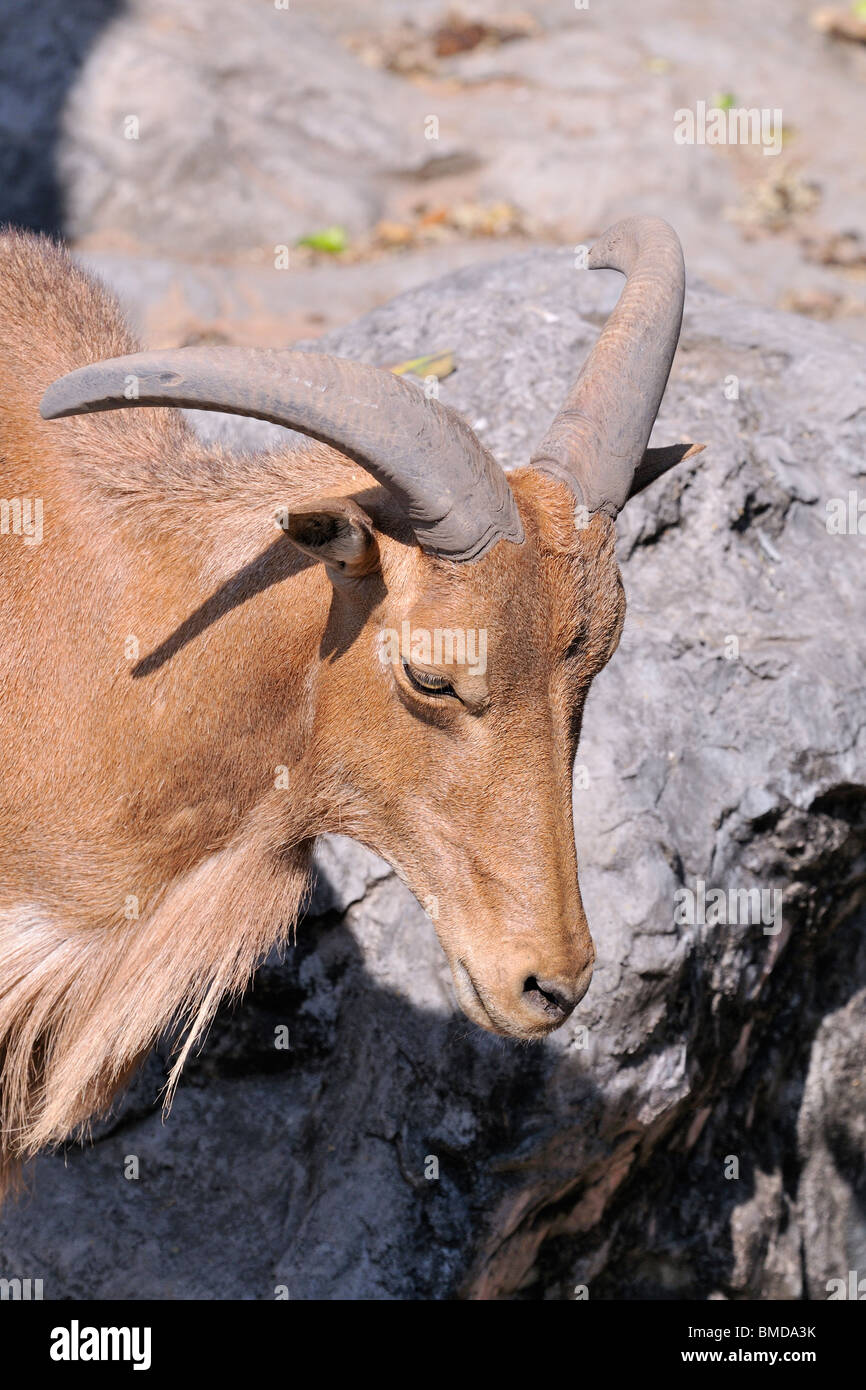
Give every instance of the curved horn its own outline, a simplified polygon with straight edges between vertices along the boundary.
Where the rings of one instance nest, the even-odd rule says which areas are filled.
[[[685,275],[681,245],[675,231],[662,219],[642,216],[624,220],[611,227],[590,250],[589,269],[617,269],[628,277],[621,297],[566,399],[530,464],[567,482],[590,512],[602,511],[615,518],[629,497],[686,454],[681,445],[669,450],[647,450],[647,444],[663,396],[680,331],[684,299]]]
[[[136,406],[170,406],[219,411],[256,417],[291,428],[332,446],[364,467],[400,501],[421,547],[428,551],[459,562],[480,559],[500,538],[520,543],[523,533],[517,506],[503,471],[461,417],[404,380],[383,369],[324,354],[225,347],[192,347],[163,352],[140,353],[88,365],[53,382],[39,404],[44,419]]]

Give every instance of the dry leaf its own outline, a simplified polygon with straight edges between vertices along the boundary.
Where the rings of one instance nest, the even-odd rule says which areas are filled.
[[[440,380],[446,378],[456,370],[455,354],[453,350],[446,350],[441,352],[418,357],[394,366],[389,369],[393,374],[402,375],[409,373],[422,378],[433,376]]]
[[[821,9],[812,13],[811,22],[813,27],[833,37],[866,43],[866,14],[859,5],[856,10],[830,9]]]

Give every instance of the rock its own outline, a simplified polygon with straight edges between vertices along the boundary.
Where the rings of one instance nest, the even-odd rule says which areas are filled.
[[[372,226],[383,214],[387,181],[397,175],[428,176],[431,160],[466,164],[466,153],[445,137],[432,145],[424,136],[424,97],[386,72],[371,72],[291,6],[245,5],[241,24],[236,3],[216,0],[204,10],[179,13],[173,5],[132,0],[96,44],[65,102],[58,142],[58,176],[65,193],[65,230],[74,239],[108,232],[115,243],[144,246],[157,255],[186,259],[252,257],[272,265],[276,249],[333,224],[344,226],[350,235]]]
[[[474,0],[465,21],[482,42],[436,56],[437,34],[449,28],[444,0],[350,0],[212,0],[197,9],[162,0],[5,0],[0,17],[0,218],[62,233],[86,253],[132,258],[144,280],[169,277],[171,288],[148,322],[150,341],[273,341],[273,319],[284,319],[288,338],[315,336],[410,287],[456,267],[451,240],[383,251],[372,233],[380,221],[406,225],[446,207],[511,208],[516,234],[567,245],[588,244],[615,219],[642,211],[675,221],[691,272],[746,298],[833,319],[841,332],[866,340],[866,283],[849,229],[866,226],[866,183],[862,176],[862,86],[866,49],[830,42],[772,0],[754,0],[747,11],[718,5],[710,16],[680,0],[618,0],[617,5],[533,5],[533,17],[505,14],[498,0]],[[751,108],[783,111],[784,148],[767,159],[759,147],[683,146],[674,142],[677,114],[717,95]],[[337,224],[349,235],[346,256],[303,258],[294,241]],[[276,247],[281,265],[292,247],[292,274],[274,276]],[[470,231],[451,228],[475,257]]]
[[[592,1298],[826,1298],[828,1280],[866,1271],[866,936],[866,704],[862,607],[865,535],[828,530],[828,502],[857,493],[866,454],[866,352],[818,324],[755,308],[693,285],[680,348],[654,440],[705,439],[708,449],[628,506],[619,545],[630,609],[620,650],[589,694],[574,815],[583,894],[599,957],[594,983],[575,1017],[542,1045],[529,1048],[481,1033],[454,1011],[445,963],[429,920],[388,868],[353,845],[322,847],[319,886],[286,960],[268,960],[243,1006],[222,1012],[202,1053],[188,1068],[166,1125],[152,1102],[167,1061],[158,1051],[93,1146],[37,1161],[31,1200],[3,1212],[0,1270],[44,1279],[46,1297],[269,1298],[284,1284],[293,1298],[570,1298],[585,1283]],[[372,362],[397,362],[447,344],[459,369],[440,384],[441,398],[462,410],[505,463],[525,463],[619,291],[619,276],[575,270],[571,252],[541,252],[463,271],[393,301],[325,341],[326,348]],[[263,438],[249,422],[207,416],[207,428],[230,439]],[[713,890],[724,890],[728,925],[697,909]],[[139,1180],[124,1178],[125,1156],[139,1156]],[[731,896],[763,889],[764,902]]]
[[[28,0],[5,0],[0,15],[0,219],[40,230],[58,232],[64,219],[64,190],[54,162],[66,104],[90,52],[118,11],[118,0],[83,0],[72,9],[60,0],[45,0],[37,17]]]

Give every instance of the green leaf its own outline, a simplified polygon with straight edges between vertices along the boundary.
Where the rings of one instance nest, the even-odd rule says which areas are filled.
[[[307,246],[325,253],[335,255],[345,251],[348,245],[348,237],[346,231],[342,226],[334,225],[311,233],[297,241],[297,246]]]

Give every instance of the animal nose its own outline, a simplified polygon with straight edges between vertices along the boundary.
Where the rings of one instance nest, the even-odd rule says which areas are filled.
[[[576,979],[568,980],[560,978],[548,979],[530,975],[524,980],[523,991],[524,1002],[542,1018],[546,1018],[557,1026],[569,1016],[586,992],[592,975],[592,962],[590,962]]]

